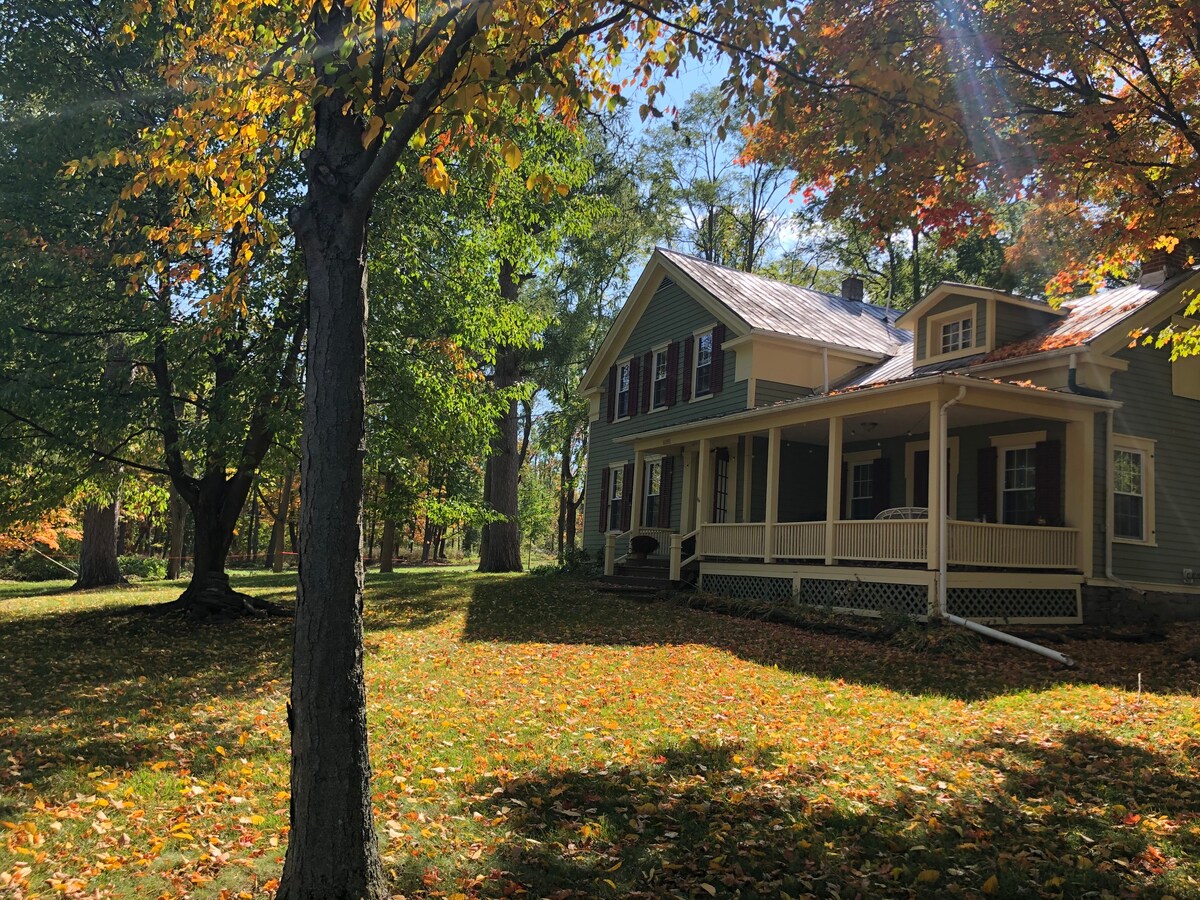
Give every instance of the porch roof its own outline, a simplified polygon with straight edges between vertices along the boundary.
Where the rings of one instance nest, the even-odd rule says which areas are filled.
[[[693,439],[697,433],[732,425],[736,431],[755,431],[812,419],[839,415],[838,407],[854,405],[859,412],[864,403],[878,400],[881,405],[893,406],[905,403],[905,394],[922,394],[907,402],[929,401],[931,390],[943,386],[981,392],[995,397],[1001,409],[1011,405],[1013,399],[1028,401],[1049,411],[1056,407],[1063,411],[1119,409],[1123,404],[1117,401],[1043,388],[1027,383],[1008,382],[955,373],[936,373],[887,383],[855,387],[802,397],[752,409],[637,433],[614,439],[618,443],[652,442],[661,445]]]

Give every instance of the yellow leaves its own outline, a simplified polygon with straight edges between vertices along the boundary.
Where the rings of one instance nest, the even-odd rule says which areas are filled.
[[[916,879],[917,883],[932,883],[937,881],[940,877],[940,872],[932,869],[923,869],[918,875]]]
[[[419,160],[423,170],[423,176],[428,186],[444,194],[452,191],[455,185],[444,164],[440,158],[431,156],[424,156]]]
[[[376,115],[371,118],[362,136],[362,146],[366,148],[370,147],[377,137],[382,133],[385,123],[381,116]]]
[[[997,876],[993,874],[986,880],[982,886],[983,893],[990,895],[995,894],[999,888],[999,884]]]
[[[505,163],[511,170],[515,170],[520,166],[523,154],[520,148],[514,142],[510,141],[504,145],[502,152]]]

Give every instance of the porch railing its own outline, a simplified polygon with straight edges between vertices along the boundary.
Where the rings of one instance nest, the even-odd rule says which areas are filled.
[[[868,520],[864,521],[838,521],[833,524],[833,558],[841,560],[913,563],[925,562],[927,557],[928,523],[924,520]]]
[[[726,523],[724,524],[703,524],[699,527],[698,544],[698,552],[704,556],[748,557],[762,559],[765,552],[765,525],[761,523]]]
[[[1078,530],[1073,528],[1009,525],[990,523],[977,523],[953,520],[948,523],[948,558],[950,563],[958,565],[995,566],[1018,568],[1046,568],[1075,569],[1078,565]]]
[[[1075,570],[1078,566],[1078,529],[968,522],[952,520],[948,524],[948,563],[955,565],[997,568]],[[826,557],[826,522],[775,523],[768,546],[768,532],[764,523],[703,524],[698,528],[696,554],[702,557],[729,557],[753,560],[818,560]],[[843,562],[869,562],[925,565],[928,558],[928,522],[924,520],[845,520],[832,523],[832,559]]]
[[[773,533],[774,548],[772,554],[777,559],[823,559],[825,555],[825,523],[821,521],[776,523]]]

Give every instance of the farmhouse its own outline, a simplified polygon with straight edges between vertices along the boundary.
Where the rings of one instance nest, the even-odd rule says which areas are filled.
[[[1133,342],[1130,334],[1180,323],[1200,278],[1182,259],[1162,253],[1145,262],[1140,282],[1067,302],[1060,307],[989,288],[942,282],[904,313],[864,302],[862,281],[848,278],[839,297],[736,271],[680,253],[656,249],[581,384],[591,406],[585,548],[605,554],[605,571],[612,579],[634,576],[696,582],[709,592],[765,601],[789,600],[870,614],[892,609],[923,617],[939,609],[981,621],[1075,623],[1137,617],[1200,618],[1200,357],[1170,360],[1170,352]],[[631,568],[629,541],[641,533],[655,537],[659,548],[641,568]]]

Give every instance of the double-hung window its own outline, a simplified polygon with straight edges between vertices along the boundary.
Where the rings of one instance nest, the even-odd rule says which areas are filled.
[[[657,409],[666,407],[668,403],[668,350],[664,348],[653,352],[653,373],[652,408]]]
[[[1153,509],[1153,441],[1114,434],[1113,457],[1113,536],[1116,540],[1128,542],[1154,543]]]
[[[661,460],[646,461],[645,490],[645,499],[643,511],[643,524],[647,526],[653,526],[657,524],[660,506],[660,499],[662,483],[662,464]]]
[[[1001,521],[1006,524],[1027,525],[1033,524],[1035,515],[1036,475],[1036,449],[1033,445],[1005,448],[1003,455]]]
[[[713,331],[710,330],[696,336],[695,351],[695,365],[693,394],[695,397],[706,396],[712,392]]]
[[[622,519],[624,492],[624,467],[618,466],[611,469],[610,487],[608,500],[609,504],[608,526],[609,530],[620,531]]]
[[[874,481],[873,462],[861,462],[853,464],[850,468],[851,486],[849,499],[850,507],[849,513],[851,519],[869,519],[873,517],[875,504],[874,497]]]
[[[618,365],[616,384],[617,389],[616,418],[626,418],[630,413],[631,393],[631,363],[627,361]]]
[[[952,353],[969,348],[973,345],[974,336],[973,331],[973,315],[967,315],[962,318],[947,322],[943,322],[940,327],[940,353],[945,354]]]

